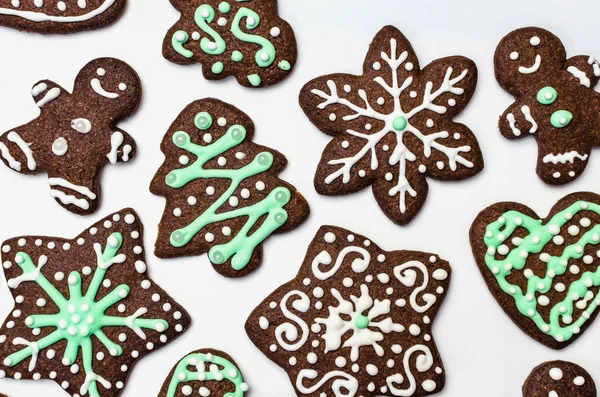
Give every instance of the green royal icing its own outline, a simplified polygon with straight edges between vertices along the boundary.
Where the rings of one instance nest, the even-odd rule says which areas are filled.
[[[174,397],[180,384],[188,382],[192,382],[199,381],[203,382],[214,381],[227,381],[232,383],[235,387],[235,391],[224,394],[223,397],[243,397],[248,388],[247,384],[243,380],[242,376],[238,368],[228,360],[224,358],[210,354],[195,353],[187,356],[180,361],[175,370],[167,392],[167,397]],[[197,371],[190,371],[189,367],[195,367]],[[209,372],[205,369],[209,365]]]
[[[175,50],[181,55],[187,58],[193,58],[193,52],[183,47],[183,43],[184,45],[189,40],[189,36],[184,30],[179,30],[173,34],[172,41],[172,45]]]
[[[128,285],[122,284],[100,300],[96,301],[99,289],[109,268],[114,264],[122,263],[125,259],[123,255],[117,255],[123,241],[121,233],[113,233],[109,238],[103,253],[100,246],[95,247],[98,258],[98,266],[84,296],[82,289],[82,278],[78,271],[71,272],[68,278],[69,298],[64,297],[56,288],[38,269],[29,255],[23,252],[16,253],[16,261],[24,273],[29,276],[25,281],[35,281],[46,293],[58,308],[57,314],[30,315],[24,323],[30,328],[56,328],[53,332],[36,342],[31,342],[29,346],[7,357],[3,363],[8,366],[14,366],[31,357],[31,365],[35,366],[38,354],[43,350],[64,340],[66,345],[62,363],[69,366],[76,362],[80,348],[86,379],[81,394],[93,397],[100,397],[97,386],[98,382],[106,387],[111,384],[94,372],[92,364],[94,357],[92,335],[97,338],[112,356],[122,356],[123,348],[109,339],[103,332],[104,327],[127,327],[135,331],[138,336],[146,338],[142,328],[151,329],[161,332],[168,328],[168,323],[163,320],[138,318],[147,311],[140,310],[130,317],[108,316],[105,312],[128,296],[130,289]]]
[[[219,74],[223,72],[224,68],[224,66],[222,62],[217,62],[213,64],[211,70],[214,74]]]
[[[278,62],[278,66],[281,70],[288,71],[291,69],[291,66],[289,62],[285,60]]]
[[[251,177],[267,171],[273,165],[273,155],[268,152],[260,152],[252,162],[239,169],[204,169],[206,163],[242,143],[246,136],[246,129],[240,125],[232,125],[223,136],[210,145],[202,146],[192,143],[188,133],[181,131],[175,132],[172,139],[176,146],[189,152],[196,156],[197,160],[187,167],[170,172],[166,178],[166,183],[170,188],[178,189],[197,179],[227,179],[231,181],[229,188],[203,213],[187,227],[175,231],[171,234],[170,243],[176,247],[183,247],[207,225],[241,217],[247,217],[246,222],[238,234],[227,243],[212,247],[209,252],[210,261],[215,264],[222,264],[231,258],[232,267],[236,270],[241,270],[247,266],[256,247],[277,229],[286,222],[288,215],[284,208],[291,198],[291,192],[286,187],[277,187],[264,199],[252,205],[228,211],[218,211],[232,196],[243,181]],[[265,214],[266,217],[260,226],[249,235],[250,231]]]
[[[537,94],[537,101],[541,104],[545,105],[549,105],[555,102],[558,97],[558,93],[557,92],[553,87],[548,86],[539,90]]]
[[[215,15],[214,8],[207,4],[199,6],[195,13],[195,22],[203,31],[213,39],[212,41],[206,37],[201,39],[200,44],[201,49],[206,53],[212,55],[218,55],[223,53],[226,48],[226,43],[218,33],[210,27],[209,23],[213,22]]]
[[[229,12],[231,8],[230,4],[224,1],[225,2],[221,2],[218,7],[220,12],[223,13],[227,13]]]
[[[260,36],[246,33],[241,30],[240,25],[243,18],[246,18],[246,28],[252,30],[259,26],[260,22],[260,16],[254,11],[244,7],[241,7],[238,11],[232,23],[231,30],[235,37],[244,42],[254,44],[260,45],[262,48],[255,53],[255,61],[257,65],[263,68],[270,66],[274,62],[276,55],[275,49],[272,43],[268,40]]]
[[[253,74],[248,76],[248,79],[251,84],[256,87],[257,86],[259,86],[261,82],[261,79],[259,75],[257,74]]]
[[[528,279],[525,294],[519,286],[509,282],[508,277],[514,271],[522,271],[526,264],[528,255],[539,254],[560,230],[576,213],[585,210],[600,214],[600,206],[594,203],[583,201],[578,201],[556,215],[545,225],[541,221],[527,216],[517,211],[507,211],[496,221],[487,226],[484,242],[488,248],[485,258],[486,265],[494,275],[498,284],[505,293],[513,297],[517,308],[521,314],[530,318],[540,330],[560,342],[569,340],[578,333],[583,325],[592,315],[600,303],[600,294],[594,297],[589,288],[600,286],[600,267],[593,272],[585,270],[580,278],[569,285],[564,300],[552,307],[547,322],[540,314],[537,309],[536,293],[545,294],[551,290],[554,278],[566,273],[570,260],[582,258],[586,246],[600,244],[600,224],[596,225],[582,235],[578,242],[565,247],[560,256],[540,255],[540,260],[547,263],[547,268],[543,278],[533,274]],[[500,260],[496,259],[496,251],[507,241],[517,228],[524,228],[529,232],[515,248],[506,254],[505,258]],[[573,320],[574,302],[585,298],[585,310],[579,318]]]
[[[232,52],[232,57],[231,57],[234,62],[241,62],[243,59],[243,55],[240,51],[236,50]]]
[[[551,117],[551,124],[556,128],[563,128],[570,124],[571,120],[572,122],[573,117],[572,113],[566,110],[559,110],[555,112],[554,112]]]

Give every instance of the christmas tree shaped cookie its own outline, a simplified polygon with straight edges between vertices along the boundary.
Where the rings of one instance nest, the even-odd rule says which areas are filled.
[[[220,80],[234,75],[239,84],[248,87],[264,87],[276,84],[288,76],[295,65],[297,54],[297,47],[294,33],[290,25],[278,15],[277,0],[206,0],[199,2],[184,0],[170,0],[173,5],[181,14],[179,21],[170,29],[165,38],[163,46],[163,56],[170,61],[179,64],[203,63],[203,76],[210,80]]]
[[[221,274],[228,277],[241,277],[255,269],[261,262],[261,243],[272,234],[292,230],[304,221],[309,213],[308,204],[295,188],[277,177],[286,165],[286,158],[275,150],[252,143],[254,128],[252,120],[237,108],[215,99],[210,98],[194,102],[186,107],[171,126],[160,147],[167,158],[156,174],[151,184],[151,192],[167,198],[166,206],[159,228],[159,233],[155,253],[162,258],[196,255],[208,252],[208,256],[215,269]]]
[[[15,307],[0,329],[0,378],[10,377],[16,379],[52,379],[72,396],[113,397],[120,395],[130,371],[137,360],[177,338],[191,324],[187,312],[148,277],[143,247],[143,227],[136,213],[131,209],[125,209],[98,222],[73,239],[27,236],[10,239],[1,245],[2,263],[9,288],[15,303]]]

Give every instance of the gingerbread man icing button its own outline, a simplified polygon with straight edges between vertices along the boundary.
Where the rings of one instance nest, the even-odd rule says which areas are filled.
[[[587,371],[578,365],[570,362],[557,360],[557,361],[546,362],[536,367],[531,373],[523,385],[523,397],[597,397],[597,392],[595,382]]]
[[[496,79],[505,90],[515,97],[515,101],[500,118],[499,125],[501,134],[509,139],[517,139],[532,136],[537,140],[538,146],[537,173],[545,183],[553,185],[565,184],[579,177],[585,168],[593,147],[600,145],[600,138],[597,133],[599,120],[597,116],[600,111],[600,95],[594,89],[600,78],[600,65],[592,56],[575,56],[567,59],[566,51],[560,39],[547,30],[535,27],[529,27],[513,31],[501,40],[495,54],[495,67]]]
[[[92,213],[97,209],[100,196],[100,170],[106,163],[128,162],[136,153],[136,144],[130,135],[116,127],[116,123],[132,114],[140,102],[142,89],[138,75],[129,65],[117,59],[101,58],[93,61],[84,67],[76,78],[74,90],[72,94],[52,81],[46,80],[36,83],[31,91],[34,101],[40,109],[40,116],[27,124],[11,129],[0,136],[0,159],[13,170],[25,174],[47,173],[51,196],[62,206],[73,213],[84,215]]]
[[[115,21],[121,14],[125,8],[126,0],[61,0],[57,1],[43,0],[0,0],[0,24],[20,30],[45,34],[56,33],[70,33],[103,27]]]

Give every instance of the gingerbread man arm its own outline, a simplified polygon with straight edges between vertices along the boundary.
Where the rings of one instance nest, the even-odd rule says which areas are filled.
[[[600,65],[594,57],[590,56],[581,55],[579,56],[575,56],[568,59],[565,68],[572,78],[579,82],[582,85],[587,88],[594,88],[597,84],[600,78]]]
[[[57,84],[49,80],[43,80],[36,83],[32,88],[31,92],[33,99],[36,104],[42,111],[45,109],[52,109],[69,97],[70,93]]]
[[[136,154],[136,144],[133,138],[126,132],[120,129],[115,128],[111,136],[111,147],[110,151],[107,155],[108,160],[112,164],[119,162],[129,162]]]

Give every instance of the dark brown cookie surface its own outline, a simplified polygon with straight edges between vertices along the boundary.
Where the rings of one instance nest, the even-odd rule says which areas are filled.
[[[537,175],[547,184],[556,185],[567,183],[579,177],[587,165],[592,148],[600,144],[597,134],[598,126],[597,116],[600,111],[600,95],[594,89],[600,78],[600,65],[592,56],[575,56],[567,59],[565,48],[559,38],[543,29],[534,26],[513,31],[502,39],[496,50],[494,62],[497,82],[508,92],[515,97],[515,101],[499,119],[499,128],[503,136],[509,139],[516,139],[532,136],[538,141]]]
[[[523,204],[508,202],[494,204],[481,212],[472,225],[470,235],[472,250],[480,270],[490,290],[502,308],[525,333],[545,345],[555,349],[561,349],[576,341],[593,321],[598,313],[597,309],[600,302],[600,277],[598,247],[600,240],[600,196],[592,193],[581,192],[568,195],[555,204],[548,217],[542,219],[531,209]]]
[[[253,342],[263,353],[286,371],[298,395],[316,397],[325,395],[337,397],[356,396],[425,396],[441,391],[445,383],[445,375],[441,359],[432,336],[431,327],[449,286],[451,270],[449,264],[435,255],[412,251],[383,251],[367,238],[338,227],[322,226],[309,248],[297,277],[277,289],[255,309],[246,322],[246,331]]]
[[[61,0],[57,1],[49,0],[0,0],[0,25],[11,27],[20,30],[41,33],[70,33],[103,27],[115,21],[122,14],[127,0]]]
[[[545,362],[534,369],[525,382],[523,386],[523,397],[596,397],[597,393],[595,383],[589,373],[580,366],[570,362],[562,361]]]
[[[206,252],[214,268],[221,274],[228,277],[242,277],[260,265],[262,254],[262,242],[272,234],[293,230],[306,219],[310,211],[307,202],[293,186],[277,177],[288,161],[281,153],[253,142],[254,125],[251,119],[237,108],[215,99],[210,98],[193,102],[184,109],[171,126],[164,138],[161,147],[166,159],[155,175],[150,187],[151,192],[167,199],[165,210],[160,224],[155,253],[162,258],[198,255]]]
[[[125,209],[98,222],[74,239],[26,236],[12,239],[2,243],[2,262],[8,286],[15,302],[14,309],[0,329],[0,377],[10,377],[16,379],[52,379],[71,395],[79,394],[94,397],[118,396],[123,389],[130,370],[137,360],[178,337],[191,324],[187,312],[147,276],[143,244],[143,227],[133,209]]]
[[[163,46],[163,56],[170,61],[181,64],[202,63],[204,78],[211,80],[220,80],[233,75],[241,85],[248,87],[265,87],[278,83],[289,75],[295,64],[297,55],[297,47],[294,33],[290,25],[278,15],[277,0],[246,0],[242,2],[233,0],[210,0],[204,1],[170,0],[172,4],[181,14],[179,21],[170,29],[165,38]]]
[[[458,56],[439,59],[421,69],[412,46],[399,30],[387,25],[376,36],[370,46],[363,68],[363,75],[335,74],[319,77],[306,84],[300,94],[300,105],[313,124],[322,131],[334,137],[325,149],[315,176],[315,187],[321,195],[344,195],[372,186],[374,196],[384,213],[397,224],[406,225],[416,216],[425,201],[428,191],[427,176],[439,180],[461,180],[477,174],[483,167],[483,160],[477,140],[467,126],[455,122],[451,119],[463,110],[472,97],[477,81],[477,68],[471,60]]]
[[[99,58],[87,64],[77,76],[72,94],[53,82],[45,80],[35,84],[32,90],[33,99],[40,109],[40,116],[27,124],[11,129],[0,136],[0,159],[13,170],[25,174],[47,173],[50,193],[61,206],[74,213],[82,215],[92,214],[98,207],[100,198],[100,171],[106,163],[128,162],[136,153],[136,144],[130,135],[116,127],[117,123],[134,112],[140,102],[142,90],[138,75],[130,66],[119,60],[111,58]]]
[[[243,397],[248,390],[248,386],[244,381],[243,376],[235,361],[226,353],[212,349],[202,349],[193,352],[184,357],[171,371],[162,387],[158,397],[183,397],[193,395],[217,397]]]

